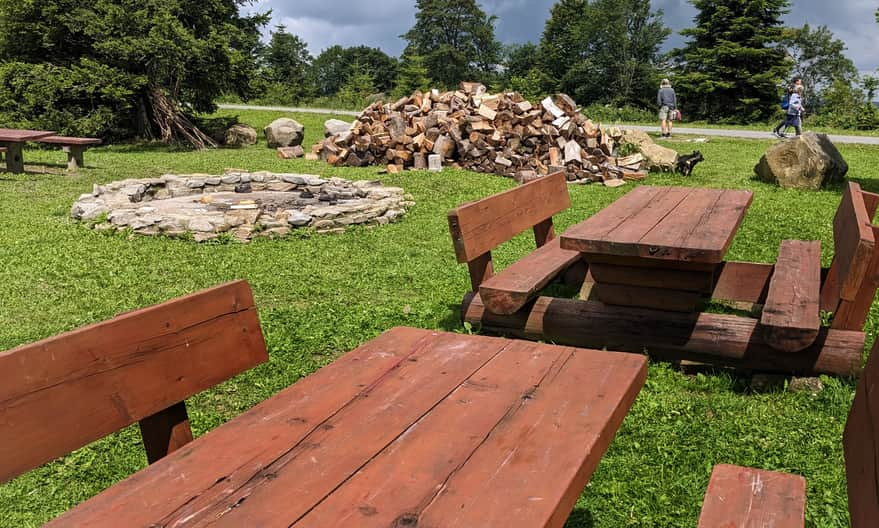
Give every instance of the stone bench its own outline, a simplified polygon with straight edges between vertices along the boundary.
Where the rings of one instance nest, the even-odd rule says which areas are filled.
[[[75,170],[84,166],[83,155],[84,151],[91,146],[97,145],[101,144],[101,140],[96,138],[68,137],[54,135],[35,140],[40,143],[61,145],[63,151],[68,154],[68,170]]]

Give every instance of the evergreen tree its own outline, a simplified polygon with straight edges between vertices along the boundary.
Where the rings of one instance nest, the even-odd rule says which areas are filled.
[[[778,105],[778,85],[783,84],[790,71],[790,64],[786,61],[784,49],[779,44],[783,37],[781,18],[789,6],[788,0],[690,0],[699,12],[695,18],[695,27],[680,32],[690,40],[683,47],[674,51],[679,72],[676,79],[676,88],[681,102],[692,116],[711,120],[748,121],[764,120],[774,114]]]
[[[416,24],[401,37],[409,41],[405,53],[422,57],[433,81],[442,87],[451,88],[464,80],[489,81],[493,76],[500,57],[501,46],[494,36],[494,16],[489,16],[472,0],[416,0]]]
[[[394,58],[389,56],[380,49],[366,46],[358,46],[346,48],[336,45],[323,51],[314,61],[312,65],[312,74],[318,95],[329,96],[336,94],[349,80],[357,68],[359,74],[365,73],[372,77],[373,91],[387,92],[391,90],[397,75],[398,61]]]
[[[659,60],[659,48],[671,32],[662,22],[662,10],[652,11],[649,0],[561,0],[553,6],[540,43],[541,62],[550,82],[549,90],[558,90],[571,94],[579,103],[608,102],[619,104],[648,104],[655,93]]]
[[[80,133],[74,126],[87,126],[89,133],[130,135],[135,133],[167,141],[180,140],[199,146],[213,143],[184,115],[190,111],[205,112],[213,110],[215,97],[226,91],[244,93],[257,69],[255,53],[259,46],[260,29],[268,20],[266,15],[242,16],[238,10],[248,0],[214,0],[208,3],[194,0],[48,0],[22,2],[15,0],[0,0],[0,119],[8,123],[51,128],[68,133]],[[21,108],[17,101],[34,91],[54,102],[53,106],[34,104]]]
[[[402,58],[395,84],[393,94],[396,98],[410,95],[416,91],[420,91],[425,92],[431,88],[431,82],[422,56],[410,54],[404,54]]]
[[[307,44],[298,36],[288,33],[283,25],[279,25],[271,35],[270,41],[264,52],[264,59],[268,69],[266,73],[268,80],[281,86],[286,94],[290,102],[297,102],[311,95],[313,91],[310,81],[309,72],[312,58],[307,49]]]

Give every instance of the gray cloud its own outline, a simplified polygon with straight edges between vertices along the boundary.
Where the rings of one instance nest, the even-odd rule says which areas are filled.
[[[293,2],[278,0],[260,0],[247,9],[261,12],[271,8],[273,12],[273,25],[284,24],[288,30],[304,39],[313,55],[335,44],[349,46],[362,44],[380,48],[392,55],[398,56],[405,46],[405,41],[399,37],[414,24],[414,0],[384,0],[377,2],[334,0],[297,0]],[[846,42],[849,55],[861,71],[872,71],[879,67],[879,60],[874,51],[879,45],[879,27],[873,17],[877,6],[874,0],[837,0],[830,4],[825,0],[800,0],[793,3],[791,11],[785,18],[787,24],[798,27],[807,22],[813,26],[827,25],[834,34]],[[484,0],[480,3],[485,11],[497,17],[496,36],[505,44],[539,40],[554,0]],[[664,10],[666,24],[676,32],[691,25],[696,12],[687,0],[652,0],[653,7]],[[676,33],[667,42],[666,48],[680,46],[684,39]]]

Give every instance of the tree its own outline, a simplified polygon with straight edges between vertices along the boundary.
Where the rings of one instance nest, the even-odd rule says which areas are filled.
[[[683,104],[687,106],[691,115],[712,120],[750,121],[765,120],[775,113],[779,100],[777,88],[789,74],[790,64],[786,61],[783,47],[778,44],[784,38],[780,17],[787,12],[788,0],[690,0],[699,12],[695,18],[695,27],[680,32],[689,39],[685,46],[673,52],[678,68],[676,86]]]
[[[800,28],[786,28],[782,43],[792,64],[792,75],[802,79],[805,90],[805,100],[807,107],[814,111],[823,105],[823,92],[832,85],[834,81],[853,82],[858,78],[858,72],[854,64],[845,54],[846,46],[842,40],[834,38],[833,34],[825,25],[814,29],[807,24]]]
[[[346,84],[357,68],[359,74],[368,74],[371,78],[371,82],[374,86],[374,90],[385,92],[392,90],[398,69],[398,61],[394,58],[389,56],[380,49],[363,46],[345,48],[336,45],[324,50],[314,61],[312,65],[312,74],[317,90],[318,95],[329,96],[336,94]]]
[[[659,49],[671,31],[662,23],[662,10],[652,11],[649,0],[561,0],[552,7],[550,17],[546,22],[540,45],[541,61],[548,78],[557,80],[548,89],[563,91],[572,95],[581,103],[610,102],[617,104],[648,104],[655,93],[658,78],[657,67],[660,61]]]
[[[472,0],[416,0],[416,24],[401,37],[409,41],[404,53],[423,57],[424,63],[434,82],[442,87],[451,88],[464,80],[488,81],[494,74],[499,59],[501,47],[494,34],[494,16],[489,16]]]
[[[423,57],[411,54],[404,54],[402,58],[397,77],[395,81],[395,87],[393,93],[395,97],[401,97],[410,95],[416,91],[420,91],[424,92],[430,89],[430,81]]]
[[[283,25],[279,25],[271,35],[271,39],[264,52],[264,60],[267,67],[266,76],[270,82],[280,85],[288,95],[290,102],[297,102],[309,96],[313,90],[310,85],[309,70],[311,66],[312,58],[307,49],[307,44],[298,36],[288,33]]]
[[[67,123],[58,123],[59,114],[77,124],[92,116],[102,116],[99,121],[89,120],[92,133],[129,135],[136,133],[166,141],[183,140],[200,147],[214,142],[189,121],[188,113],[213,111],[215,98],[225,91],[244,93],[256,71],[255,51],[259,46],[259,30],[268,20],[266,15],[242,16],[238,10],[247,0],[214,0],[210,2],[191,0],[93,0],[85,3],[77,0],[43,0],[39,2],[0,0],[0,59],[4,64],[5,80],[14,79],[15,91],[11,92],[9,83],[0,83],[0,113],[5,121],[10,114],[33,126],[62,125],[56,128],[72,134],[78,131]],[[31,105],[29,115],[21,114],[15,98],[31,89],[21,83],[29,83],[50,99],[66,106],[61,115],[56,108]]]
[[[504,73],[507,78],[516,77],[526,77],[531,69],[540,67],[540,49],[538,45],[531,42],[527,42],[523,44],[513,44],[505,48],[504,53],[504,65],[505,69]]]

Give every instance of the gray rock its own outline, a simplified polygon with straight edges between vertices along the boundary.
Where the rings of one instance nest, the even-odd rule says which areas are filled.
[[[231,175],[226,175],[221,177],[220,179],[221,183],[226,184],[234,184],[238,183],[241,179],[239,175],[235,174],[229,174]]]
[[[199,232],[214,232],[214,226],[207,218],[203,217],[195,217],[190,220],[188,224],[188,229],[192,231]]]
[[[351,127],[351,123],[344,121],[336,119],[330,119],[325,121],[324,126],[325,129],[324,132],[325,137],[333,136],[344,133],[349,131]]]
[[[278,118],[264,128],[264,133],[267,141],[268,147],[273,148],[293,146],[301,145],[304,137],[304,126],[293,119],[287,118]]]
[[[192,179],[187,182],[187,187],[192,189],[203,188],[205,185],[205,180],[201,179]]]
[[[304,176],[296,174],[281,174],[281,179],[285,182],[292,183],[298,185],[306,185],[307,180]]]
[[[760,180],[770,183],[776,183],[784,188],[808,189],[817,190],[828,184],[843,182],[849,167],[839,152],[826,135],[809,132],[797,138],[778,142],[769,149],[755,166],[754,170]]]
[[[237,147],[241,147],[255,144],[257,140],[257,134],[256,130],[249,126],[244,124],[236,124],[227,129],[224,135],[224,144],[228,146]]]
[[[790,381],[788,388],[791,392],[799,392],[818,393],[823,391],[824,387],[820,378],[814,377],[795,378]]]
[[[221,179],[217,177],[213,177],[205,179],[205,184],[208,185],[218,185],[221,183]]]
[[[291,225],[295,227],[300,227],[308,225],[312,220],[311,216],[300,211],[290,210],[288,214],[287,222]]]

